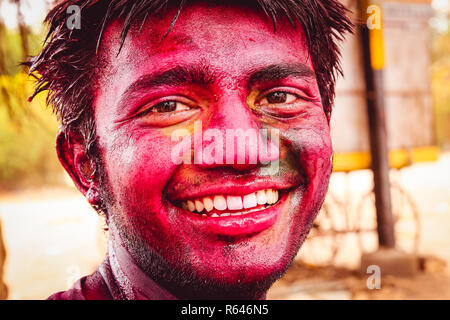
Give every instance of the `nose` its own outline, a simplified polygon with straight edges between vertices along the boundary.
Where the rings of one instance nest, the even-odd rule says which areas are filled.
[[[271,162],[279,159],[279,147],[278,134],[274,134],[274,131],[262,127],[261,123],[258,118],[249,108],[246,102],[238,96],[228,97],[209,109],[210,114],[207,123],[197,123],[194,132],[202,132],[201,137],[194,133],[194,150],[201,150],[201,152],[194,152],[194,163],[204,168],[211,168],[223,166],[228,166],[238,170],[250,170],[259,166],[266,165]]]

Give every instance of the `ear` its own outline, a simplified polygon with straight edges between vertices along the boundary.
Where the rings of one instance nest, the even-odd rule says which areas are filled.
[[[67,132],[60,130],[58,133],[56,143],[57,154],[60,162],[73,181],[78,190],[85,196],[91,205],[96,205],[100,204],[100,198],[98,186],[95,178],[96,166],[95,161],[86,155],[84,139],[81,134],[72,132],[74,131]]]

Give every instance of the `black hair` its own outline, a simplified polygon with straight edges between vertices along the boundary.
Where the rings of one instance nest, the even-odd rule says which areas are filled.
[[[43,91],[48,91],[47,102],[53,109],[61,123],[61,129],[66,132],[77,131],[83,136],[87,154],[92,156],[96,138],[94,117],[92,110],[93,93],[96,83],[95,73],[99,70],[98,51],[105,27],[114,20],[119,19],[123,21],[123,27],[120,37],[120,43],[123,44],[131,27],[145,22],[148,17],[163,13],[169,6],[178,8],[166,35],[174,25],[183,7],[187,6],[194,1],[185,0],[62,0],[48,14],[45,20],[49,28],[42,51],[26,63],[30,72],[36,79],[36,87],[31,99],[37,94]],[[278,19],[286,17],[294,28],[299,23],[305,34],[310,56],[314,67],[325,113],[329,116],[334,98],[336,75],[342,72],[339,60],[340,54],[338,43],[346,32],[351,32],[353,27],[347,15],[349,11],[337,0],[279,0],[225,1],[214,0],[207,3],[222,4],[234,4],[248,6],[260,11],[271,19],[275,30]],[[67,27],[68,10],[73,4],[81,8],[81,29]]]

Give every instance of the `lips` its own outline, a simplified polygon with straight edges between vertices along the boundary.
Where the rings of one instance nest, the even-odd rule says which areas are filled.
[[[284,204],[289,197],[291,189],[277,189],[273,187],[256,189],[252,186],[252,191],[248,193],[249,187],[235,188],[233,194],[219,193],[221,194],[208,194],[200,196],[196,195],[186,197],[181,200],[171,200],[172,208],[175,209],[177,219],[181,225],[187,224],[192,227],[198,232],[205,235],[236,237],[248,236],[256,234],[273,226],[283,211]]]
[[[223,236],[240,238],[244,236],[251,236],[270,228],[275,224],[278,218],[283,212],[284,204],[289,200],[290,192],[283,192],[280,199],[274,204],[257,205],[257,206],[249,209],[233,210],[228,209],[221,211],[214,209],[208,214],[201,214],[187,210],[175,205],[171,206],[176,210],[176,216],[180,226],[186,224],[195,229],[198,234],[209,235],[215,237],[219,235]]]
[[[283,175],[269,176],[258,175],[258,169],[250,171],[241,171],[226,167],[219,170],[206,170],[193,166],[181,166],[169,182],[163,194],[170,211],[170,216],[178,226],[194,231],[199,235],[211,235],[214,239],[217,235],[234,236],[244,236],[270,228],[277,220],[290,200],[290,193],[302,190],[306,183],[304,176],[297,170],[283,170]]]

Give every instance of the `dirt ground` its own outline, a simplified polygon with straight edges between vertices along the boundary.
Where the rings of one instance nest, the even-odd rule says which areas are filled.
[[[381,277],[380,288],[370,289],[367,285],[369,275],[361,273],[359,271],[336,267],[328,266],[321,267],[305,264],[300,261],[295,261],[283,278],[274,284],[268,294],[268,299],[309,300],[323,299],[342,300],[409,300],[450,299],[450,277],[445,267],[445,262],[439,259],[438,268],[433,267],[428,270],[421,270],[415,275],[411,277],[402,277],[387,275]]]
[[[433,257],[429,266],[413,277],[403,277],[381,276],[381,289],[367,289],[367,274],[358,273],[361,251],[356,244],[355,235],[338,239],[339,249],[333,266],[328,266],[311,259],[325,255],[326,245],[322,246],[321,250],[306,244],[298,258],[284,277],[277,282],[268,293],[268,299],[450,299],[450,279],[449,275],[450,253],[450,153],[443,153],[438,162],[416,164],[401,171],[402,186],[413,198],[419,214],[420,226],[420,239],[417,253],[421,256]],[[0,215],[7,254],[4,278],[9,290],[9,299],[44,299],[54,292],[67,289],[78,278],[93,271],[103,258],[105,253],[105,236],[102,230],[103,222],[89,206],[83,197],[74,188],[43,188],[0,195]],[[335,174],[330,185],[330,191],[338,195],[345,189],[344,184],[348,185],[351,199],[360,199],[370,188],[371,175],[366,170],[345,176]]]

